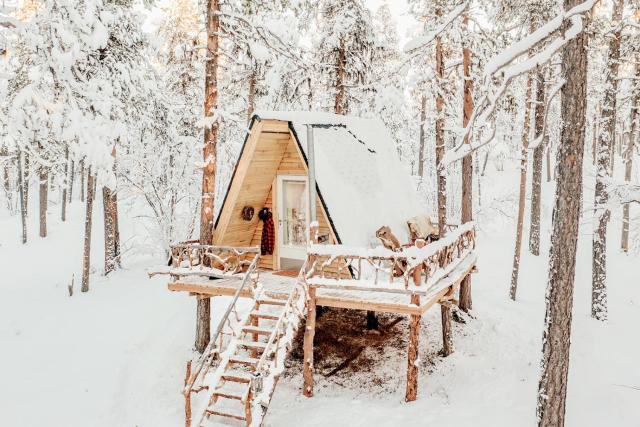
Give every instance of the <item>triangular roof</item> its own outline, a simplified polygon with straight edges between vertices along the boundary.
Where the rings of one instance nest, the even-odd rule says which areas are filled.
[[[385,126],[378,120],[357,118],[326,113],[257,111],[254,115],[250,127],[261,120],[277,120],[287,122],[307,163],[307,125],[314,125],[314,146],[317,189],[338,239],[341,244],[367,247],[380,242],[375,237],[376,230],[384,225],[388,225],[401,242],[408,242],[407,219],[425,212],[410,175],[399,159],[394,142]]]

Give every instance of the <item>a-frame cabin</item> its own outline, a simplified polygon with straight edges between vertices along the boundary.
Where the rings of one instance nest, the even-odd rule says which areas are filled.
[[[319,306],[409,315],[406,401],[416,401],[418,386],[418,355],[421,317],[432,307],[440,305],[442,324],[442,355],[453,352],[451,328],[453,306],[463,283],[470,289],[470,276],[476,265],[474,225],[470,222],[453,229],[435,242],[408,236],[408,220],[425,213],[409,174],[400,162],[393,141],[385,127],[378,121],[315,113],[266,112],[254,114],[215,225],[214,245],[201,245],[197,242],[184,242],[171,246],[171,268],[153,274],[169,274],[169,290],[185,292],[198,298],[210,298],[223,295],[232,297],[204,353],[192,364],[188,361],[184,388],[186,425],[191,426],[192,395],[197,396],[197,426],[205,427],[209,418],[244,421],[246,425],[261,425],[297,330],[304,319],[303,394],[313,396],[316,314]],[[398,237],[392,249],[382,248],[375,232],[385,225]],[[273,233],[262,233],[265,216],[256,214],[266,208],[273,213]],[[236,304],[240,297],[249,298],[253,303],[243,319]],[[258,268],[265,270],[291,270],[295,272],[265,272],[258,274]],[[265,241],[272,250],[258,251]],[[307,207],[315,196],[315,211]],[[311,240],[308,235],[309,229],[318,230]],[[267,221],[266,231],[271,230],[271,221]]]
[[[369,247],[371,243],[380,244],[375,238],[375,230],[384,225],[390,226],[401,241],[406,242],[406,219],[425,212],[418,203],[419,198],[407,172],[399,161],[393,141],[385,127],[375,120],[352,118],[323,113],[295,112],[258,112],[253,117],[215,225],[214,244],[228,246],[260,246],[263,224],[256,213],[266,207],[272,212],[275,229],[275,242],[273,254],[263,254],[259,266],[264,269],[299,269],[306,256],[307,231],[309,225],[308,192],[307,126],[314,126],[313,138],[315,175],[317,186],[316,208],[320,242]],[[249,210],[255,212],[250,220],[243,212]]]

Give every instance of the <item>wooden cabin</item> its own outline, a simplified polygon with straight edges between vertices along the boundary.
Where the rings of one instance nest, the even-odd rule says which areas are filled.
[[[310,112],[257,112],[253,117],[215,224],[214,244],[228,246],[260,246],[263,226],[257,212],[266,207],[272,212],[275,229],[275,246],[272,254],[263,254],[260,260],[260,268],[272,270],[298,270],[305,259],[309,217],[307,127],[313,126],[313,148],[317,194],[316,208],[320,242],[365,247],[380,245],[374,234],[383,225],[388,225],[403,243],[408,241],[406,220],[424,212],[408,172],[399,160],[394,142],[388,131],[379,121]]]
[[[452,309],[463,286],[470,291],[470,275],[475,269],[475,230],[472,222],[451,230],[436,242],[427,245],[423,238],[396,250],[382,248],[375,232],[386,225],[402,244],[411,243],[407,221],[426,212],[409,174],[398,158],[395,145],[388,131],[379,121],[309,112],[258,112],[253,117],[215,224],[214,245],[185,242],[172,246],[172,261],[169,269],[157,274],[169,274],[169,290],[187,292],[198,299],[224,295],[233,297],[205,351],[196,361],[193,373],[188,362],[184,388],[186,425],[191,426],[191,396],[206,391],[198,403],[198,426],[211,417],[245,421],[247,426],[261,424],[297,329],[304,319],[303,394],[313,396],[314,374],[314,341],[318,306],[392,313],[409,316],[406,401],[416,401],[418,386],[418,354],[421,317],[432,307],[440,304],[442,324],[442,355],[453,352],[451,328]],[[271,253],[259,253],[255,246],[262,246],[264,222],[258,213],[266,208],[272,213],[273,234],[266,233],[266,240],[274,243]],[[236,303],[240,297],[250,298],[254,303],[243,322],[229,322],[231,312],[240,321]],[[258,268],[265,270],[293,270],[295,274],[278,272],[254,274]],[[243,391],[231,392],[226,386],[233,382]],[[310,229],[318,230],[311,240],[308,234]],[[233,401],[237,409],[226,407]]]

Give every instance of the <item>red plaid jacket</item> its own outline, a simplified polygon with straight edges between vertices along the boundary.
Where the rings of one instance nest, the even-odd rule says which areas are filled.
[[[269,254],[273,254],[275,243],[275,230],[273,218],[270,212],[265,220],[264,219],[261,240],[261,254],[264,255]]]

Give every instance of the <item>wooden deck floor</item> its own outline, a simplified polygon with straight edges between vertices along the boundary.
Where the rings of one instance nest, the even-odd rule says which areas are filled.
[[[201,277],[183,277],[178,280],[170,281],[167,288],[172,291],[185,291],[193,294],[212,297],[219,296],[230,296],[234,295],[242,283],[242,275],[235,277],[211,280]],[[297,282],[297,278],[271,271],[261,271],[259,274],[259,283],[262,288],[267,294],[284,296],[290,294]],[[250,286],[246,286],[241,292],[239,296],[248,298],[252,297],[253,292]]]

